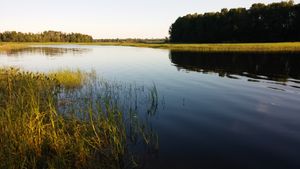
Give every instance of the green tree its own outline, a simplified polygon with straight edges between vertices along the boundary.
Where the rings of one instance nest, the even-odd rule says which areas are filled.
[[[267,5],[260,3],[254,4],[248,9],[243,8],[227,9],[223,9],[219,12],[200,14],[190,14],[183,17],[179,17],[171,26],[169,31],[170,35],[170,41],[176,43],[200,43],[223,42],[268,42],[291,41],[300,41],[300,9],[299,4],[295,5],[293,1],[284,1],[286,2],[272,3]]]

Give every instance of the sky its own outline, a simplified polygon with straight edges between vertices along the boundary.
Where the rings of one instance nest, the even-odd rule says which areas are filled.
[[[45,30],[55,30],[65,32],[78,32],[91,35],[95,38],[163,38],[168,36],[168,31],[170,26],[178,17],[191,13],[217,12],[223,8],[249,7],[254,3],[264,3],[279,2],[282,0],[0,0],[0,32],[11,30],[26,32],[41,32]],[[295,3],[300,3],[300,0],[294,0]]]

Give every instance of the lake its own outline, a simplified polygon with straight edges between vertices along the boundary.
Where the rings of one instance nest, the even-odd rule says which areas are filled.
[[[247,168],[251,169],[256,168],[268,169],[281,168],[293,169],[300,168],[300,54],[283,53],[273,54],[241,54],[182,52],[159,49],[107,46],[53,45],[47,46],[36,46],[26,49],[0,53],[0,66],[16,66],[27,70],[44,72],[67,68],[74,69],[80,69],[88,71],[94,70],[104,79],[148,87],[155,85],[158,91],[159,103],[158,109],[151,119],[151,124],[158,135],[159,141],[159,151],[149,152],[142,157],[145,161],[145,168],[196,169],[205,168],[210,169]]]

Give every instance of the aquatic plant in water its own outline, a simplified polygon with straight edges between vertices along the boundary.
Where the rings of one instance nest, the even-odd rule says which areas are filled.
[[[0,136],[0,168],[130,168],[139,167],[138,162],[129,147],[139,142],[145,145],[151,146],[156,150],[158,147],[158,138],[149,124],[149,114],[143,118],[137,113],[146,112],[155,113],[158,104],[158,100],[156,88],[150,89],[146,89],[142,87],[114,82],[109,82],[98,78],[94,72],[88,73],[79,71],[63,70],[46,74],[27,72],[13,68],[4,68],[0,70]],[[144,107],[149,103],[150,107]]]

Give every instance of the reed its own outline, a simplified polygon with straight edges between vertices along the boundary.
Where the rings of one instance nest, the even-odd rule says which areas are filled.
[[[13,43],[15,42],[9,43],[5,42],[4,44],[4,42],[0,42],[0,51],[4,51],[8,52],[12,50],[23,49],[28,47],[29,46],[25,43]]]
[[[89,84],[96,83],[88,78],[95,77],[81,71],[63,70],[47,74],[27,72],[13,68],[2,68],[0,71],[0,136],[0,168],[114,168],[122,168],[126,165],[137,164],[134,160],[124,162],[128,153],[128,133],[126,130],[126,114],[120,109],[115,100],[111,97],[113,93],[108,90],[102,92],[102,98],[92,94],[97,87]],[[107,83],[106,89],[117,89]],[[141,131],[140,126],[131,124],[130,125],[136,127],[136,131]]]
[[[89,78],[94,75],[94,71],[93,73],[90,73],[84,72],[78,69],[76,70],[67,69],[63,69],[61,70],[57,70],[53,72],[48,73],[48,76],[53,79],[57,80],[59,84],[60,84],[66,89],[73,89],[81,87],[85,84],[88,79]]]

